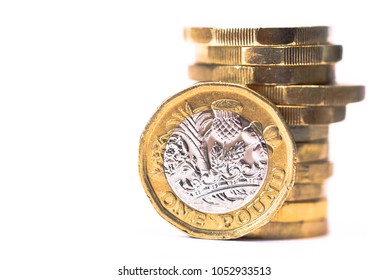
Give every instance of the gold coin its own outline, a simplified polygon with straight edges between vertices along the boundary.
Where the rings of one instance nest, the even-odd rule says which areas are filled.
[[[323,160],[327,160],[328,158],[329,149],[327,140],[318,140],[320,141],[308,142],[300,142],[296,143],[297,149],[297,162],[303,163],[304,162],[309,162]]]
[[[342,121],[345,119],[346,108],[343,106],[331,107],[299,106],[295,106],[277,105],[277,109],[278,108],[288,124],[293,126],[304,125],[324,125]]]
[[[304,184],[296,183],[292,189],[287,199],[288,202],[295,201],[299,201],[314,200],[322,198],[325,196],[325,186],[322,184],[318,183],[308,184]]]
[[[250,65],[254,66],[259,65],[309,65],[328,64],[335,63],[341,60],[342,56],[342,46],[338,45],[310,45],[306,46],[283,46],[261,47],[240,47],[218,46],[196,46],[196,63],[232,65]]]
[[[194,43],[218,46],[252,46],[275,45],[291,45],[314,44],[323,44],[328,43],[328,39],[329,27],[320,26],[318,27],[271,28],[198,28],[194,27],[184,29],[184,35],[185,39]]]
[[[289,239],[306,238],[319,236],[327,234],[328,228],[327,219],[322,219],[322,220],[310,222],[292,222],[288,223],[276,222],[270,222],[266,225],[251,232],[242,238],[261,239]]]
[[[304,65],[294,66],[237,66],[210,64],[194,64],[189,67],[189,78],[198,81],[212,81],[216,82],[220,81],[243,84],[327,84],[334,81],[335,69],[333,65],[324,65],[308,66]]]
[[[327,85],[292,85],[288,86],[278,85],[248,85],[248,87],[264,96],[274,103],[280,105],[297,105],[320,106],[343,106],[350,103],[362,101],[365,95],[365,90],[364,86]]]
[[[267,223],[282,205],[292,188],[295,174],[295,146],[287,125],[272,103],[245,87],[239,85],[222,83],[199,83],[172,97],[162,104],[146,126],[141,138],[139,153],[139,167],[141,180],[147,194],[158,213],[165,219],[192,237],[215,239],[226,239],[237,238]]]
[[[285,202],[283,206],[279,210],[277,214],[270,220],[273,222],[292,222],[315,221],[327,218],[327,200],[324,198],[318,200],[302,202]]]
[[[319,140],[328,138],[328,132],[329,128],[328,125],[315,125],[311,126],[291,126],[289,127],[296,142],[302,142]]]
[[[327,179],[332,176],[333,170],[333,164],[327,161],[318,161],[320,162],[305,163],[301,163],[297,164],[295,183],[321,183]]]

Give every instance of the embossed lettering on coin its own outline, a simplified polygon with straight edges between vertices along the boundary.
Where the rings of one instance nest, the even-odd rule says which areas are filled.
[[[268,153],[266,144],[258,127],[254,122],[250,123],[240,115],[243,109],[242,105],[237,101],[229,99],[221,99],[212,103],[212,110],[197,113],[185,119],[174,131],[168,140],[164,154],[164,170],[167,180],[178,197],[190,206],[197,210],[208,213],[224,213],[235,210],[249,202],[259,191],[267,174],[268,164]]]

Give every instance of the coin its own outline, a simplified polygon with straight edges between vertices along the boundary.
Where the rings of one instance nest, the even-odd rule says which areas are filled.
[[[240,47],[218,46],[196,46],[196,63],[232,65],[250,65],[254,66],[259,65],[309,65],[328,64],[340,61],[342,57],[342,46],[338,45],[309,45],[307,46],[283,46],[261,47]]]
[[[288,124],[293,126],[302,125],[322,125],[329,124],[341,121],[345,119],[346,108],[343,106],[322,107],[308,106],[297,106],[277,105],[277,109],[278,108]]]
[[[315,125],[311,126],[289,126],[295,141],[298,142],[302,142],[319,140],[328,138],[328,131],[329,129],[328,125]]]
[[[271,222],[266,225],[251,232],[242,238],[261,239],[292,239],[314,237],[324,235],[328,232],[328,228],[327,219],[322,219],[322,220],[310,222],[292,222],[288,223],[276,222]]]
[[[215,239],[228,239],[240,237],[268,222],[282,205],[289,193],[293,185],[295,170],[295,146],[287,125],[281,117],[274,105],[248,88],[239,85],[222,83],[198,83],[165,101],[150,120],[142,134],[139,152],[139,167],[141,180],[147,194],[158,213],[176,227],[193,237]]]
[[[320,141],[304,142],[300,142],[296,143],[297,149],[297,162],[307,162],[323,160],[329,159],[328,158],[329,149],[327,140],[318,140]]]
[[[328,39],[329,27],[323,26],[317,27],[305,27],[283,28],[198,28],[194,27],[184,29],[184,36],[186,40],[199,44],[222,46],[252,46],[275,45],[290,45],[313,44],[323,44],[328,43]]]
[[[302,202],[285,202],[283,206],[279,210],[277,214],[270,220],[273,222],[294,222],[311,221],[315,221],[327,218],[327,200],[324,198],[318,200]]]
[[[333,170],[333,164],[327,161],[317,161],[319,162],[307,163],[301,163],[297,164],[295,183],[321,183],[327,179],[331,176],[332,176]]]
[[[297,105],[320,106],[343,106],[350,103],[362,101],[365,95],[365,90],[364,86],[329,85],[291,85],[287,86],[283,85],[248,85],[248,87],[264,96],[274,103],[280,105]]]
[[[287,199],[287,201],[291,202],[292,201],[302,201],[319,199],[324,197],[325,195],[325,186],[322,184],[318,183],[308,184],[304,184],[296,183],[292,189]]]
[[[292,66],[237,66],[210,64],[194,64],[189,67],[189,78],[198,81],[217,81],[245,84],[327,84],[334,81],[335,69],[333,65],[324,65],[308,66],[304,65]]]

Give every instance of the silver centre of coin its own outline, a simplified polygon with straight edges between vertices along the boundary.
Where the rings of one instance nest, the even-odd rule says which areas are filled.
[[[235,210],[249,202],[260,190],[267,174],[269,157],[266,144],[261,134],[255,126],[239,115],[239,109],[234,108],[225,110],[219,110],[215,109],[195,114],[183,121],[174,131],[168,140],[164,155],[164,171],[169,184],[180,199],[191,207],[202,212],[211,213],[225,213]]]

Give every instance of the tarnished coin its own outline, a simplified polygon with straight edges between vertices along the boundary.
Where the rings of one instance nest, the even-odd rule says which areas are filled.
[[[189,78],[194,80],[201,81],[227,82],[243,84],[326,84],[334,82],[335,70],[334,65],[324,65],[308,66],[304,65],[294,66],[237,66],[210,64],[194,64],[189,67]]]
[[[326,189],[324,184],[318,183],[306,184],[296,183],[292,189],[287,199],[287,201],[291,202],[292,201],[299,201],[316,200],[325,197]]]
[[[341,60],[342,56],[342,46],[338,45],[310,45],[306,46],[283,46],[261,47],[240,47],[218,46],[196,46],[196,63],[232,65],[250,65],[254,66],[259,65],[309,65],[328,64],[335,63]]]
[[[316,27],[302,27],[280,28],[202,28],[194,27],[184,29],[184,36],[186,40],[199,44],[203,44],[215,46],[252,46],[275,45],[290,45],[313,44],[324,44],[328,42],[329,27],[323,26]]]
[[[333,165],[331,162],[325,161],[318,161],[320,162],[305,163],[301,163],[297,164],[295,183],[321,183],[325,181],[327,179],[332,176],[333,170]]]
[[[314,141],[316,140],[327,139],[328,137],[329,128],[328,125],[314,125],[310,126],[289,126],[295,141],[298,142]]]
[[[271,220],[273,222],[300,222],[315,221],[327,218],[327,200],[324,198],[321,199],[312,201],[296,202],[285,202],[278,212]]]
[[[277,109],[278,108],[288,124],[293,126],[304,125],[325,125],[337,122],[343,121],[345,118],[346,110],[345,106],[341,106],[335,107],[336,106],[329,107],[301,106],[297,106],[277,105]]]
[[[322,219],[324,220],[309,222],[292,222],[288,223],[276,222],[271,222],[266,225],[251,232],[242,238],[267,239],[289,239],[306,238],[319,236],[327,234],[328,228],[327,219]]]
[[[329,149],[327,140],[318,140],[320,141],[308,142],[300,142],[296,143],[297,149],[297,162],[303,163],[305,162],[309,162],[323,160],[327,160],[328,158],[329,153]]]
[[[257,95],[251,90],[240,85],[221,83],[199,83],[165,101],[148,123],[141,137],[139,153],[139,167],[141,180],[147,194],[158,213],[168,221],[181,230],[194,237],[214,239],[228,239],[240,237],[268,222],[282,205],[292,188],[295,174],[295,146],[288,128],[275,106],[266,99]]]
[[[362,101],[365,95],[365,90],[364,86],[329,85],[288,85],[290,86],[282,85],[248,85],[248,87],[264,96],[274,103],[280,105],[296,105],[319,106],[344,106],[350,103]]]

